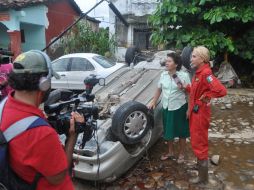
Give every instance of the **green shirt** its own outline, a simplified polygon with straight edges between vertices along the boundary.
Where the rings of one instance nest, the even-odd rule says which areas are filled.
[[[166,109],[170,110],[170,111],[179,109],[180,108],[187,102],[186,99],[186,95],[184,90],[178,88],[178,87],[174,80],[168,73],[168,71],[164,71],[161,75],[160,79],[158,83],[158,89],[159,87],[162,91],[162,100],[163,108]],[[189,74],[183,71],[177,71],[176,74],[183,84],[189,84],[191,83],[190,79]]]

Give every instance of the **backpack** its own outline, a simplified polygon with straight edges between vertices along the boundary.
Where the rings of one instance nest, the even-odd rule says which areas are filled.
[[[37,173],[31,185],[29,183],[25,181],[14,172],[9,163],[8,159],[8,143],[14,138],[27,130],[41,126],[49,126],[49,124],[43,119],[37,116],[32,116],[21,119],[13,124],[7,129],[4,131],[0,131],[0,186],[0,190],[35,190],[37,186],[37,184],[41,176],[41,174]],[[2,112],[5,104],[7,100],[7,98],[5,98],[0,104],[0,122],[1,124],[2,116]]]

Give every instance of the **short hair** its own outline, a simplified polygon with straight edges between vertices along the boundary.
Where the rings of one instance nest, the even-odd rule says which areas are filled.
[[[182,61],[181,57],[178,53],[172,52],[170,53],[168,53],[167,56],[168,57],[172,58],[174,62],[177,66],[176,69],[177,71],[181,70],[182,65]]]
[[[39,84],[41,77],[46,76],[47,76],[47,73],[37,73],[29,74],[19,73],[15,73],[12,71],[11,71],[8,76],[8,83],[14,90],[25,91],[34,91],[39,90]]]
[[[197,56],[201,57],[204,61],[205,63],[209,63],[210,59],[210,55],[209,51],[206,47],[202,46],[198,46],[194,48],[193,51],[194,52],[198,55]]]

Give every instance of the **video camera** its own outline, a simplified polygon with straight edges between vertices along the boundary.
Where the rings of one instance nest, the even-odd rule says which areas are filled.
[[[95,75],[91,75],[85,79],[84,83],[86,87],[84,93],[80,94],[74,94],[70,91],[60,91],[60,99],[63,100],[70,99],[66,101],[62,101],[50,105],[46,104],[44,106],[44,110],[48,116],[48,121],[57,132],[59,134],[68,134],[70,126],[71,112],[76,111],[84,116],[85,120],[85,124],[80,123],[76,122],[75,125],[75,131],[78,133],[83,133],[83,138],[82,142],[81,147],[84,147],[86,142],[90,140],[92,136],[94,130],[98,129],[97,128],[96,120],[98,119],[99,115],[99,110],[98,106],[94,105],[92,102],[94,101],[95,95],[91,94],[93,87],[97,84],[104,86],[105,84],[105,79],[102,78],[98,79]]]

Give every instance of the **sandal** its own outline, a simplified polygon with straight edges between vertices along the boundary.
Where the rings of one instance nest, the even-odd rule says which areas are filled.
[[[173,159],[174,157],[174,155],[172,154],[164,154],[166,155],[162,155],[160,158],[161,162],[162,161],[169,159]]]
[[[184,161],[184,155],[179,155],[178,160],[177,158],[177,163],[180,164],[184,163],[185,159]]]

